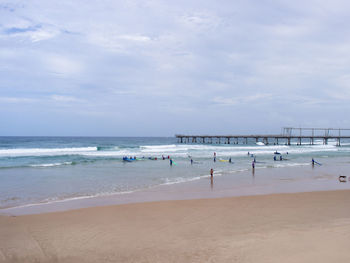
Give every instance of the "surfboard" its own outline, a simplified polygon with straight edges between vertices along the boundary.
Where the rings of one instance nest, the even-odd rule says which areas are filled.
[[[221,159],[218,161],[223,162],[230,162],[227,160],[223,160]]]
[[[314,163],[318,164],[319,165],[323,165],[321,163],[314,161]]]

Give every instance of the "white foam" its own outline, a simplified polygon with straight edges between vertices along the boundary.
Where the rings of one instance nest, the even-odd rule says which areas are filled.
[[[273,167],[279,168],[290,167],[301,166],[305,166],[310,165],[311,161],[310,163],[290,163],[278,164],[274,164]]]
[[[55,166],[68,165],[72,164],[72,162],[64,162],[62,163],[55,163],[41,164],[37,164],[29,165],[32,167],[51,167]]]
[[[174,144],[170,145],[163,145],[145,146],[140,146],[140,151],[143,153],[165,153],[181,151],[187,151],[191,148],[184,145],[177,145]]]
[[[4,149],[0,149],[0,156],[3,157],[11,157],[30,156],[46,156],[65,155],[69,155],[80,154],[86,152],[88,152],[97,151],[97,147],[75,147],[71,148],[26,148]]]
[[[171,179],[166,178],[165,181],[166,182],[160,185],[169,185],[182,183],[194,181],[201,179],[201,177],[200,176],[188,178],[179,177]]]

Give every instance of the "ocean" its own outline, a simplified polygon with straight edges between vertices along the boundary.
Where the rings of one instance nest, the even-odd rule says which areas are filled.
[[[239,174],[251,170],[252,160],[256,159],[255,170],[289,167],[310,167],[312,158],[321,164],[334,163],[340,163],[343,167],[349,165],[348,159],[350,155],[350,141],[342,141],[342,147],[336,146],[336,141],[329,141],[328,145],[323,145],[321,141],[316,141],[314,146],[305,141],[299,147],[294,141],[291,146],[283,145],[265,145],[260,142],[250,141],[246,144],[188,144],[179,144],[175,137],[165,138],[136,137],[132,138],[112,137],[0,137],[0,208],[5,208],[80,198],[130,193],[163,185],[179,184],[208,178],[210,169],[213,168],[215,176],[229,176],[235,180]],[[132,157],[136,156],[137,160],[130,162],[122,161],[123,156]],[[275,151],[281,153],[277,156],[277,161],[273,160]],[[168,156],[173,159],[174,163],[171,167]],[[239,186],[241,182],[238,178],[235,187]],[[212,159],[216,152],[216,162]],[[280,154],[284,160],[279,162]],[[231,157],[232,163],[228,162]],[[266,178],[265,183],[270,179]]]

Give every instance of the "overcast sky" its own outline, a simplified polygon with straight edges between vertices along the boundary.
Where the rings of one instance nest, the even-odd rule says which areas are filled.
[[[50,1],[46,0],[0,1],[0,135],[168,136],[178,133],[220,134],[273,132],[279,134],[281,126],[350,128],[350,2],[334,0],[330,1],[266,1],[262,0],[222,1],[192,0],[162,1],[158,0],[126,1],[98,0],[94,1],[70,0]]]

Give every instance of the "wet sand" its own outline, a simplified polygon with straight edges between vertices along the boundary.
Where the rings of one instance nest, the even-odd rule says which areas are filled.
[[[62,212],[17,216],[0,216],[0,262],[312,262],[350,262],[350,254],[348,249],[350,238],[350,190],[345,190],[333,191],[236,197],[209,199],[166,201],[87,208]]]

